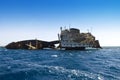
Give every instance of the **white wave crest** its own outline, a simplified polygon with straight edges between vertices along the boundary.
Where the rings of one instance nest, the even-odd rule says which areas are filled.
[[[55,57],[55,58],[59,56],[57,55],[51,55],[51,57]]]
[[[31,66],[30,64],[28,65],[33,67],[35,68],[36,66],[37,70],[39,68],[43,68],[49,70],[49,73],[59,75],[66,75],[69,80],[73,80],[73,78],[83,78],[87,79],[100,80],[104,80],[104,79],[101,75],[97,74],[89,73],[91,72],[82,71],[74,69],[67,69],[63,67],[57,66],[51,66],[45,65],[33,64],[35,65],[31,64]]]

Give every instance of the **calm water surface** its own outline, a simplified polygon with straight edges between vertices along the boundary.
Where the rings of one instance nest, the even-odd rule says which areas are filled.
[[[70,51],[52,50],[9,50],[4,48],[0,48],[0,80],[120,80],[120,47],[104,47],[106,48],[95,50],[77,51]]]

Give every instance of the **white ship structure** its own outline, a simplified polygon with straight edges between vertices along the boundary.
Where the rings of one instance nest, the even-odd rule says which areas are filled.
[[[58,37],[60,42],[60,49],[69,50],[85,50],[87,48],[101,48],[98,40],[95,40],[95,38],[90,32],[86,33],[80,33],[80,30],[75,28],[65,29],[63,31],[61,26],[61,31],[59,35],[58,33]]]

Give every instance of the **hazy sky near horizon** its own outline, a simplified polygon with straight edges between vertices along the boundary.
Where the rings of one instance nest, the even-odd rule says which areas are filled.
[[[58,39],[57,36],[57,35],[60,31],[60,27],[62,26],[62,27],[66,26],[68,29],[69,25],[71,25],[70,27],[76,28],[80,29],[81,32],[87,32],[87,29],[89,29],[96,38],[97,39],[99,40],[101,45],[104,46],[120,46],[120,0],[0,0],[0,45],[5,45],[11,42],[16,41],[32,39],[34,39],[36,38],[41,40],[45,40],[49,41]]]

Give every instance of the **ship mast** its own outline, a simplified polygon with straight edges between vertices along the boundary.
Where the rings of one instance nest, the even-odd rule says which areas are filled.
[[[38,43],[37,39],[35,39],[36,41],[36,49],[38,49]]]

